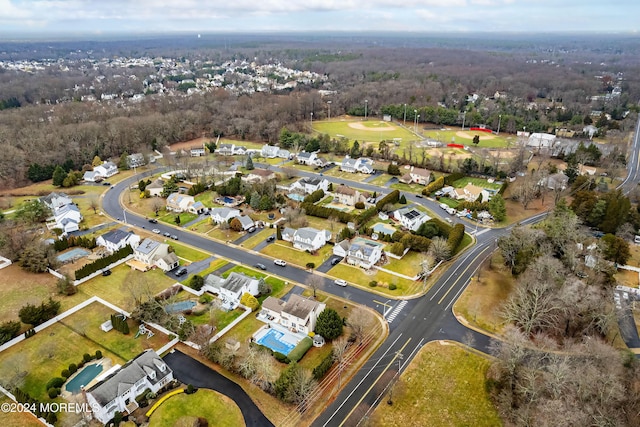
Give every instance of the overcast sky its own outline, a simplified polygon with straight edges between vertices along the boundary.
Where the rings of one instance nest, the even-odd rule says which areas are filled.
[[[73,33],[96,34],[124,33],[213,32],[231,32],[346,31],[501,32],[615,32],[636,33],[640,25],[640,0],[363,0],[28,0],[0,0],[0,34],[7,36],[23,34],[66,34]]]

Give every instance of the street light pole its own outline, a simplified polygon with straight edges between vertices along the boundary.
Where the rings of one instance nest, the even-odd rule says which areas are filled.
[[[365,99],[365,116],[364,118],[366,122],[367,119],[367,114],[368,100]]]
[[[462,131],[464,131],[465,123],[466,115],[466,111],[464,111],[463,114],[463,120],[462,127]]]
[[[414,133],[416,133],[417,125],[417,111],[418,110],[414,109]]]
[[[313,112],[310,113],[310,119],[311,129],[313,132],[312,124],[313,126]]]
[[[328,120],[330,120],[331,116],[330,114],[331,112],[330,108],[331,106],[332,101],[327,101],[328,109]]]
[[[403,126],[406,126],[406,119],[407,109],[407,105],[408,104],[404,103],[404,111],[403,122]]]
[[[501,121],[501,113],[499,116],[499,121],[498,126],[497,133],[499,136],[500,131]]]

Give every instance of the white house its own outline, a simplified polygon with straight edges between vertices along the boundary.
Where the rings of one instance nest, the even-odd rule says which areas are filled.
[[[245,155],[247,151],[246,147],[242,146],[237,146],[234,144],[220,144],[215,151],[219,154],[227,156],[234,155]]]
[[[114,163],[109,161],[105,161],[102,165],[97,166],[93,169],[98,175],[104,179],[112,176],[118,173],[118,167]]]
[[[196,214],[200,214],[204,212],[207,208],[199,201],[195,201],[194,197],[188,195],[177,193],[172,193],[167,197],[166,204],[166,210],[176,212],[190,212]]]
[[[204,285],[208,291],[218,294],[225,308],[233,309],[238,305],[243,294],[248,293],[254,296],[259,295],[259,288],[260,280],[253,277],[247,276],[241,273],[232,272],[226,279],[216,275],[210,274],[206,276]]]
[[[53,192],[48,195],[39,199],[43,203],[50,209],[53,211],[58,208],[63,206],[68,205],[73,203],[72,199],[64,193],[59,193]]]
[[[157,179],[155,180],[145,187],[145,191],[148,191],[150,196],[154,197],[158,197],[162,194],[164,187],[164,181],[161,179]]]
[[[411,182],[416,183],[422,185],[427,185],[430,183],[431,173],[429,170],[421,168],[412,167],[409,173],[410,179],[411,177]]]
[[[413,231],[417,231],[420,226],[421,225],[431,219],[428,215],[414,208],[410,207],[404,207],[393,212],[394,218],[401,223],[404,227]]]
[[[555,142],[556,136],[551,134],[543,133],[531,133],[528,139],[527,146],[537,148],[539,149],[544,148],[552,148]]]
[[[261,156],[268,158],[276,158],[290,159],[291,154],[288,150],[282,149],[278,147],[265,144],[261,150]]]
[[[114,229],[100,236],[96,240],[96,244],[105,248],[112,253],[129,245],[135,249],[139,244],[141,239],[140,236],[130,231],[125,231],[121,229]]]
[[[79,223],[82,221],[83,217],[78,208],[75,204],[71,203],[54,209],[54,214],[53,218],[55,223],[54,227],[63,230],[64,233],[67,233],[79,230]]]
[[[296,161],[301,164],[310,165],[315,165],[315,161],[317,160],[317,154],[314,152],[308,153],[310,152],[301,152],[296,155]]]
[[[135,399],[147,389],[155,393],[174,379],[173,372],[159,356],[152,349],[148,349],[91,387],[86,392],[86,397],[96,419],[105,424],[113,418],[116,411],[127,415],[139,407]]]
[[[375,242],[363,239],[359,239],[354,243],[352,243],[347,240],[344,240],[338,244],[335,245],[333,251],[334,255],[340,256],[345,258],[348,264],[358,266],[369,270],[372,267],[379,261],[382,256],[382,245]]]
[[[461,199],[470,202],[475,202],[482,195],[482,201],[485,202],[489,201],[491,197],[491,193],[482,187],[476,186],[471,183],[467,183],[466,187],[460,188],[455,188],[451,194],[454,198],[459,200]]]
[[[218,224],[225,222],[227,222],[231,219],[240,216],[240,210],[226,207],[222,207],[220,208],[215,208],[210,210],[210,215],[213,221]]]
[[[282,232],[282,239],[293,243],[293,247],[301,250],[316,251],[325,245],[331,238],[331,233],[326,230],[318,230],[314,228],[308,227],[301,228],[297,230],[287,227]]]
[[[310,194],[319,189],[321,189],[325,192],[329,191],[328,190],[329,182],[323,178],[305,177],[291,184],[290,189],[292,191],[298,191],[302,192],[306,194]]]
[[[368,196],[367,194],[364,194],[357,190],[342,184],[334,188],[334,195],[335,199],[338,203],[343,204],[349,206],[354,206],[358,202],[365,202]]]
[[[129,168],[140,167],[146,164],[145,158],[143,154],[141,153],[133,153],[135,154],[128,155],[127,158],[127,164]]]
[[[326,308],[325,304],[301,296],[293,293],[286,302],[272,297],[267,297],[263,303],[261,313],[268,318],[273,318],[273,323],[278,323],[291,330],[299,333],[308,334],[314,330],[315,328],[318,315]]]
[[[134,259],[126,263],[132,267],[141,271],[145,271],[155,266],[165,271],[169,271],[179,266],[179,260],[174,252],[169,252],[169,245],[167,244],[156,241],[150,238],[145,238],[134,250]]]
[[[353,173],[359,172],[362,173],[370,174],[374,173],[373,164],[373,160],[366,158],[362,158],[354,159],[347,156],[343,160],[341,164],[340,169],[342,171]]]
[[[190,149],[190,156],[193,157],[198,157],[205,156],[205,148],[201,147],[195,147]]]

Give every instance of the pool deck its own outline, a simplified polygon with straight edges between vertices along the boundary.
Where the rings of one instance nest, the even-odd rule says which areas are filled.
[[[99,364],[104,368],[96,376],[83,387],[85,389],[89,388],[99,381],[96,380],[99,378],[113,366],[113,361],[107,357],[103,357],[102,359],[91,361],[93,362],[89,364]],[[84,369],[84,367],[71,376],[70,376],[61,389],[61,396],[65,399],[70,400],[74,396],[81,394],[79,393],[74,393],[67,391],[65,386],[68,382],[72,380],[80,374]]]

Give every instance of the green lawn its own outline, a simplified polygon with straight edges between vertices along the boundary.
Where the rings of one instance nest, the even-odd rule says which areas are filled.
[[[206,234],[215,239],[223,241],[228,241],[232,242],[245,234],[242,232],[237,232],[230,229],[226,230],[222,230],[218,227],[217,227]]]
[[[438,199],[438,203],[442,203],[447,205],[448,206],[453,208],[457,208],[459,206],[460,202],[460,201],[446,197],[441,197]]]
[[[382,140],[391,140],[395,138],[400,138],[404,141],[409,141],[418,139],[413,133],[402,128],[393,123],[387,122],[383,122],[378,119],[371,118],[367,121],[357,120],[345,121],[347,120],[318,121],[313,123],[313,127],[314,131],[322,134],[328,134],[334,138],[345,137],[352,141],[357,139],[361,143],[365,141],[374,142],[379,142]],[[357,129],[349,126],[349,123],[359,123],[367,129]],[[380,131],[379,128],[394,127],[393,131]]]
[[[361,173],[353,173],[349,172],[341,171],[339,166],[335,167],[324,173],[325,175],[346,180],[361,182],[370,177],[370,175]]]
[[[372,180],[367,183],[369,184],[379,186],[383,186],[394,176],[384,173]]]
[[[278,298],[286,294],[294,285],[290,283],[286,284],[284,280],[271,276],[270,276],[265,279],[265,281],[271,288],[271,294],[267,295],[260,296],[258,299],[261,304],[268,296],[273,296],[274,298]]]
[[[152,427],[162,427],[194,425],[198,417],[206,418],[209,426],[217,426],[221,427],[234,426],[245,426],[244,419],[240,410],[233,400],[224,395],[214,391],[206,389],[199,389],[196,393],[189,395],[185,393],[181,393],[171,397],[160,406],[151,416],[149,426]]]
[[[388,394],[383,398],[383,402],[374,411],[369,421],[371,425],[398,426],[416,425],[435,426],[467,426],[486,427],[501,426],[502,424],[496,409],[491,402],[485,388],[485,376],[490,363],[486,358],[466,351],[456,345],[443,345],[433,342],[425,345],[403,373],[394,387],[391,405],[387,404]]]
[[[240,265],[237,265],[232,268],[224,272],[221,277],[226,278],[233,272],[240,273],[245,275],[259,279],[264,278],[268,275],[257,270]]]
[[[390,188],[395,189],[409,193],[420,194],[425,187],[425,186],[417,184],[408,184],[399,182],[390,185]]]
[[[423,259],[423,254],[413,251],[409,251],[399,260],[394,259],[390,257],[390,263],[385,265],[383,268],[412,277],[416,275],[421,271],[421,263]]]
[[[271,235],[275,235],[276,230],[272,228],[265,228],[256,232],[248,239],[243,242],[242,246],[246,248],[252,249],[259,244],[264,241]]]
[[[292,248],[290,243],[282,241],[276,241],[276,242],[265,247],[261,252],[276,258],[282,259],[290,263],[305,267],[307,263],[315,263],[316,267],[321,264],[331,255],[333,247],[330,245],[326,245],[318,250],[316,255],[315,255]]]
[[[470,138],[465,138],[456,134],[462,130],[458,128],[444,131],[438,130],[432,130],[421,132],[426,137],[437,140],[446,145],[452,142],[452,137],[454,143],[470,146],[476,146],[473,143],[473,135],[485,136],[490,135],[484,132],[477,132],[469,131],[467,127],[466,131]],[[508,147],[510,141],[514,141],[513,137],[507,134],[501,135],[499,136],[494,134],[492,139],[481,140],[478,145],[479,148],[501,148]]]
[[[223,329],[242,314],[244,310],[236,309],[231,311],[219,310],[205,310],[205,312],[199,315],[184,315],[188,320],[192,321],[194,325],[202,325],[209,324],[213,316],[215,320],[215,325],[218,331]]]
[[[213,202],[213,192],[211,191],[206,191],[204,192],[199,194],[194,197],[195,200],[198,201],[202,202],[206,207],[213,207],[218,205]]]
[[[210,255],[193,248],[181,244],[174,241],[168,241],[171,247],[173,247],[177,256],[192,262],[200,261],[205,259],[210,256]]]
[[[181,224],[185,224],[199,217],[197,216],[199,215],[188,212],[183,212],[178,214],[171,212],[159,217],[158,216],[158,220],[171,225],[175,225],[180,226]],[[176,216],[179,216],[180,222],[176,224],[175,220]]]
[[[452,186],[456,188],[461,188],[465,187],[469,183],[483,188],[490,189],[499,190],[502,186],[501,184],[491,183],[484,179],[471,177],[465,177],[455,181]]]
[[[349,284],[355,284],[370,290],[369,283],[374,280],[382,284],[396,284],[397,288],[392,291],[383,286],[378,286],[372,289],[382,293],[395,296],[410,295],[420,291],[423,285],[422,282],[408,280],[382,271],[378,271],[372,275],[366,274],[365,271],[359,268],[340,263],[332,268],[328,273],[332,276],[346,280]]]

